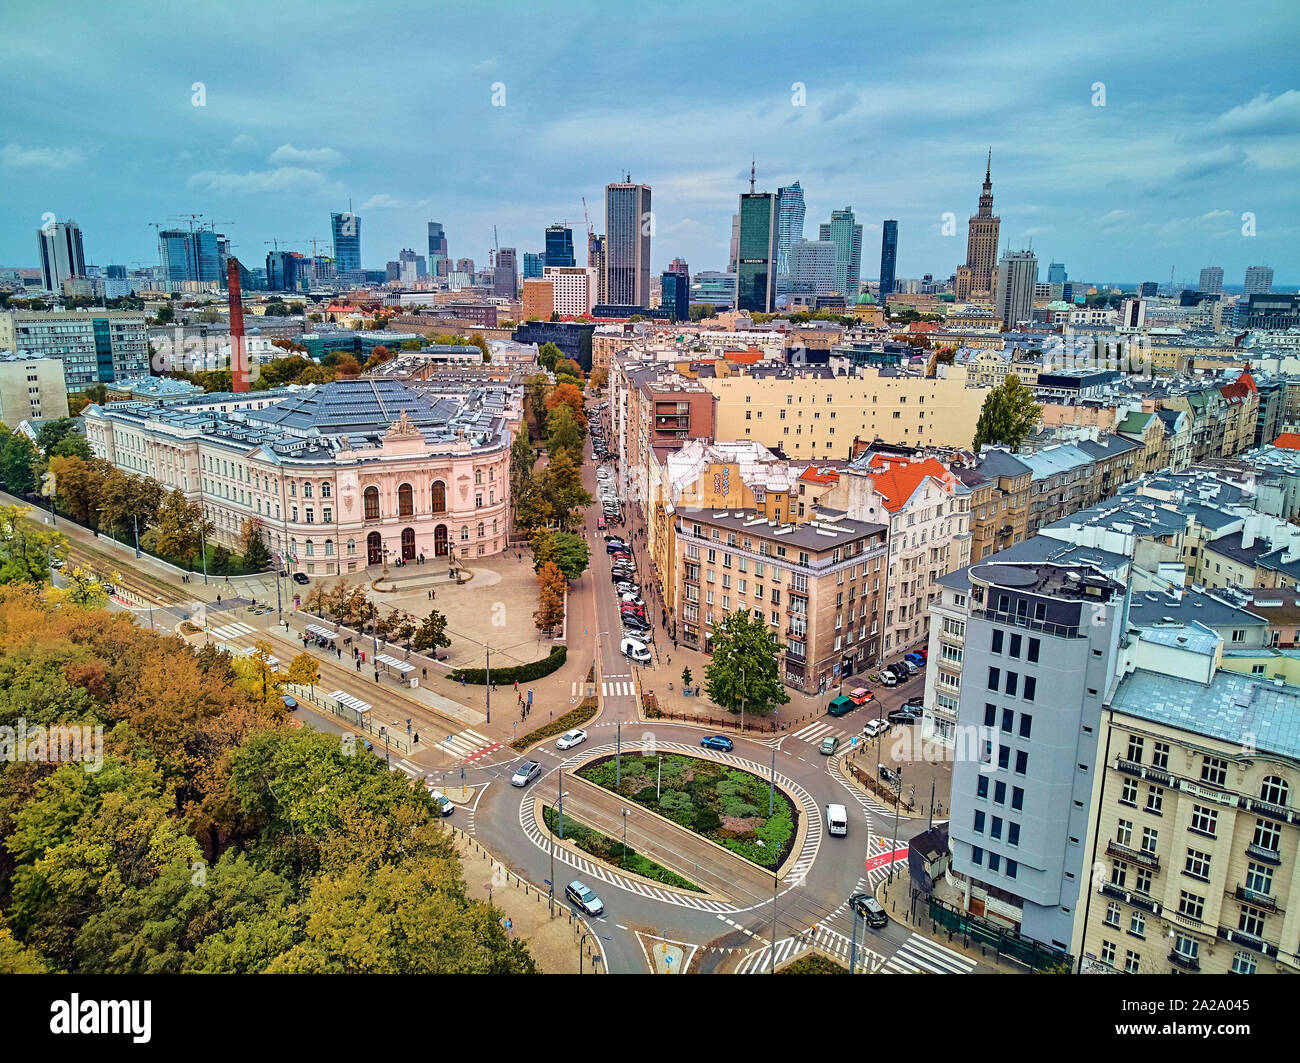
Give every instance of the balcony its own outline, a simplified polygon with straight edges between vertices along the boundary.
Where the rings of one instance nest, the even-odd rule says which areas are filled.
[[[1184,970],[1195,972],[1201,970],[1198,958],[1187,956],[1175,950],[1171,950],[1168,956],[1168,960],[1176,966]]]
[[[1158,855],[1142,850],[1134,849],[1111,839],[1107,844],[1107,853],[1120,859],[1133,862],[1153,870],[1158,870],[1160,865]]]
[[[1280,853],[1276,850],[1266,848],[1258,845],[1253,842],[1247,845],[1246,850],[1247,855],[1263,862],[1271,864],[1275,866],[1280,866],[1281,862]]]
[[[1261,908],[1274,912],[1278,911],[1276,901],[1273,896],[1238,885],[1235,889],[1235,896],[1237,900],[1244,901]]]
[[[1119,757],[1116,757],[1116,769],[1120,772],[1157,783],[1165,787],[1173,787],[1173,778],[1168,772]]]
[[[1247,948],[1270,957],[1278,957],[1278,946],[1267,942],[1257,936],[1249,934],[1243,931],[1220,926],[1217,931],[1218,937],[1232,944]]]
[[[1143,895],[1133,893],[1111,883],[1102,883],[1101,892],[1105,895],[1122,901],[1156,915],[1160,915],[1161,909],[1160,904]]]
[[[797,631],[791,628],[786,630],[785,634],[787,638],[796,639],[806,643],[807,639],[807,633]]]
[[[1255,798],[1241,798],[1241,804],[1252,812],[1261,815],[1284,822],[1293,824],[1300,823],[1300,814],[1295,810]]]

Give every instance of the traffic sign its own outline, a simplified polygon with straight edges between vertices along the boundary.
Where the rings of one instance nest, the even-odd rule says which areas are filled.
[[[533,697],[534,691],[530,688],[527,692],[527,704],[531,707],[533,703]]]

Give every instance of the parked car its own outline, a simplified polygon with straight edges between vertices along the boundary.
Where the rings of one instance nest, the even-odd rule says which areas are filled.
[[[868,738],[874,738],[888,729],[889,725],[887,721],[879,719],[874,719],[868,721],[863,728],[863,734]]]
[[[839,696],[831,700],[828,709],[828,714],[834,717],[843,716],[857,707],[854,701],[850,698],[846,696]]]
[[[537,761],[527,760],[517,768],[511,779],[511,786],[523,787],[538,777],[541,773],[541,766]]]
[[[906,706],[920,708],[924,705],[924,695],[917,695],[907,699],[905,703]]]
[[[645,642],[632,637],[623,637],[621,644],[621,653],[630,659],[639,663],[645,663],[651,660],[651,653]]]
[[[593,916],[598,916],[604,913],[603,903],[589,888],[579,881],[575,880],[565,887],[565,894],[567,899],[576,904],[587,914]]]
[[[900,663],[896,663],[890,666],[890,668],[898,683],[906,683],[911,677],[911,672]]]
[[[919,711],[914,709],[904,707],[890,711],[887,718],[891,723],[908,724],[913,724],[917,722],[921,719],[922,715]]]
[[[874,695],[868,688],[857,688],[850,691],[849,697],[853,700],[854,704],[860,706],[874,699]]]
[[[305,585],[310,582],[309,578],[305,573],[299,572],[295,572],[292,577],[293,581],[299,584]]]
[[[646,604],[644,600],[635,593],[631,592],[621,593],[621,601],[626,604],[632,604],[644,610]]]
[[[833,735],[827,735],[821,743],[819,752],[824,755],[832,755],[837,751],[840,745],[840,737]]]
[[[634,637],[650,640],[650,625],[644,621],[634,616],[626,616],[622,618],[622,625],[625,630],[633,633]]]
[[[880,675],[880,680],[886,687],[891,687],[897,684],[898,680],[897,676],[890,669],[886,668],[881,670]]]
[[[628,554],[627,545],[621,540],[615,539],[606,541],[607,554],[611,555]]]
[[[583,743],[587,741],[588,735],[586,731],[581,729],[573,729],[562,735],[556,742],[556,748],[559,750],[567,750]]]
[[[284,705],[289,712],[295,710],[299,707],[299,703],[292,696],[286,695],[282,695],[282,700]]]
[[[626,625],[623,626],[627,629],[622,632],[622,638],[632,638],[638,641],[649,643],[653,642],[653,630],[648,626],[643,627],[633,631]]]
[[[604,541],[607,543],[613,542],[624,543],[624,539],[620,536],[609,534],[604,535]]]
[[[734,748],[734,742],[729,738],[722,735],[714,735],[703,738],[700,743],[703,748],[725,752],[731,752]]]
[[[927,659],[918,651],[912,651],[905,656],[904,660],[913,665],[918,669],[924,667]]]

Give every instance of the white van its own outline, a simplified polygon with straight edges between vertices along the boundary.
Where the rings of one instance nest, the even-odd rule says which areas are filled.
[[[848,832],[848,818],[845,806],[841,804],[827,804],[826,809],[826,818],[828,833],[833,836],[846,836]]]

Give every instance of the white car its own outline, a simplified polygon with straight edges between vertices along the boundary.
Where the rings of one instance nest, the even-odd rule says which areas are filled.
[[[620,596],[622,602],[636,605],[642,607],[646,606],[644,600],[635,593],[622,593]]]
[[[586,731],[581,729],[573,729],[562,735],[556,742],[556,746],[557,750],[566,750],[574,747],[587,741],[588,735]]]
[[[520,765],[511,778],[511,785],[518,787],[526,786],[541,774],[541,766],[537,761],[529,760]]]
[[[429,791],[430,796],[438,807],[443,817],[453,814],[455,810],[455,806],[446,795],[434,788],[426,781],[426,785]]]
[[[621,643],[621,652],[632,660],[642,664],[651,661],[650,651],[646,643],[635,638],[625,637]]]

